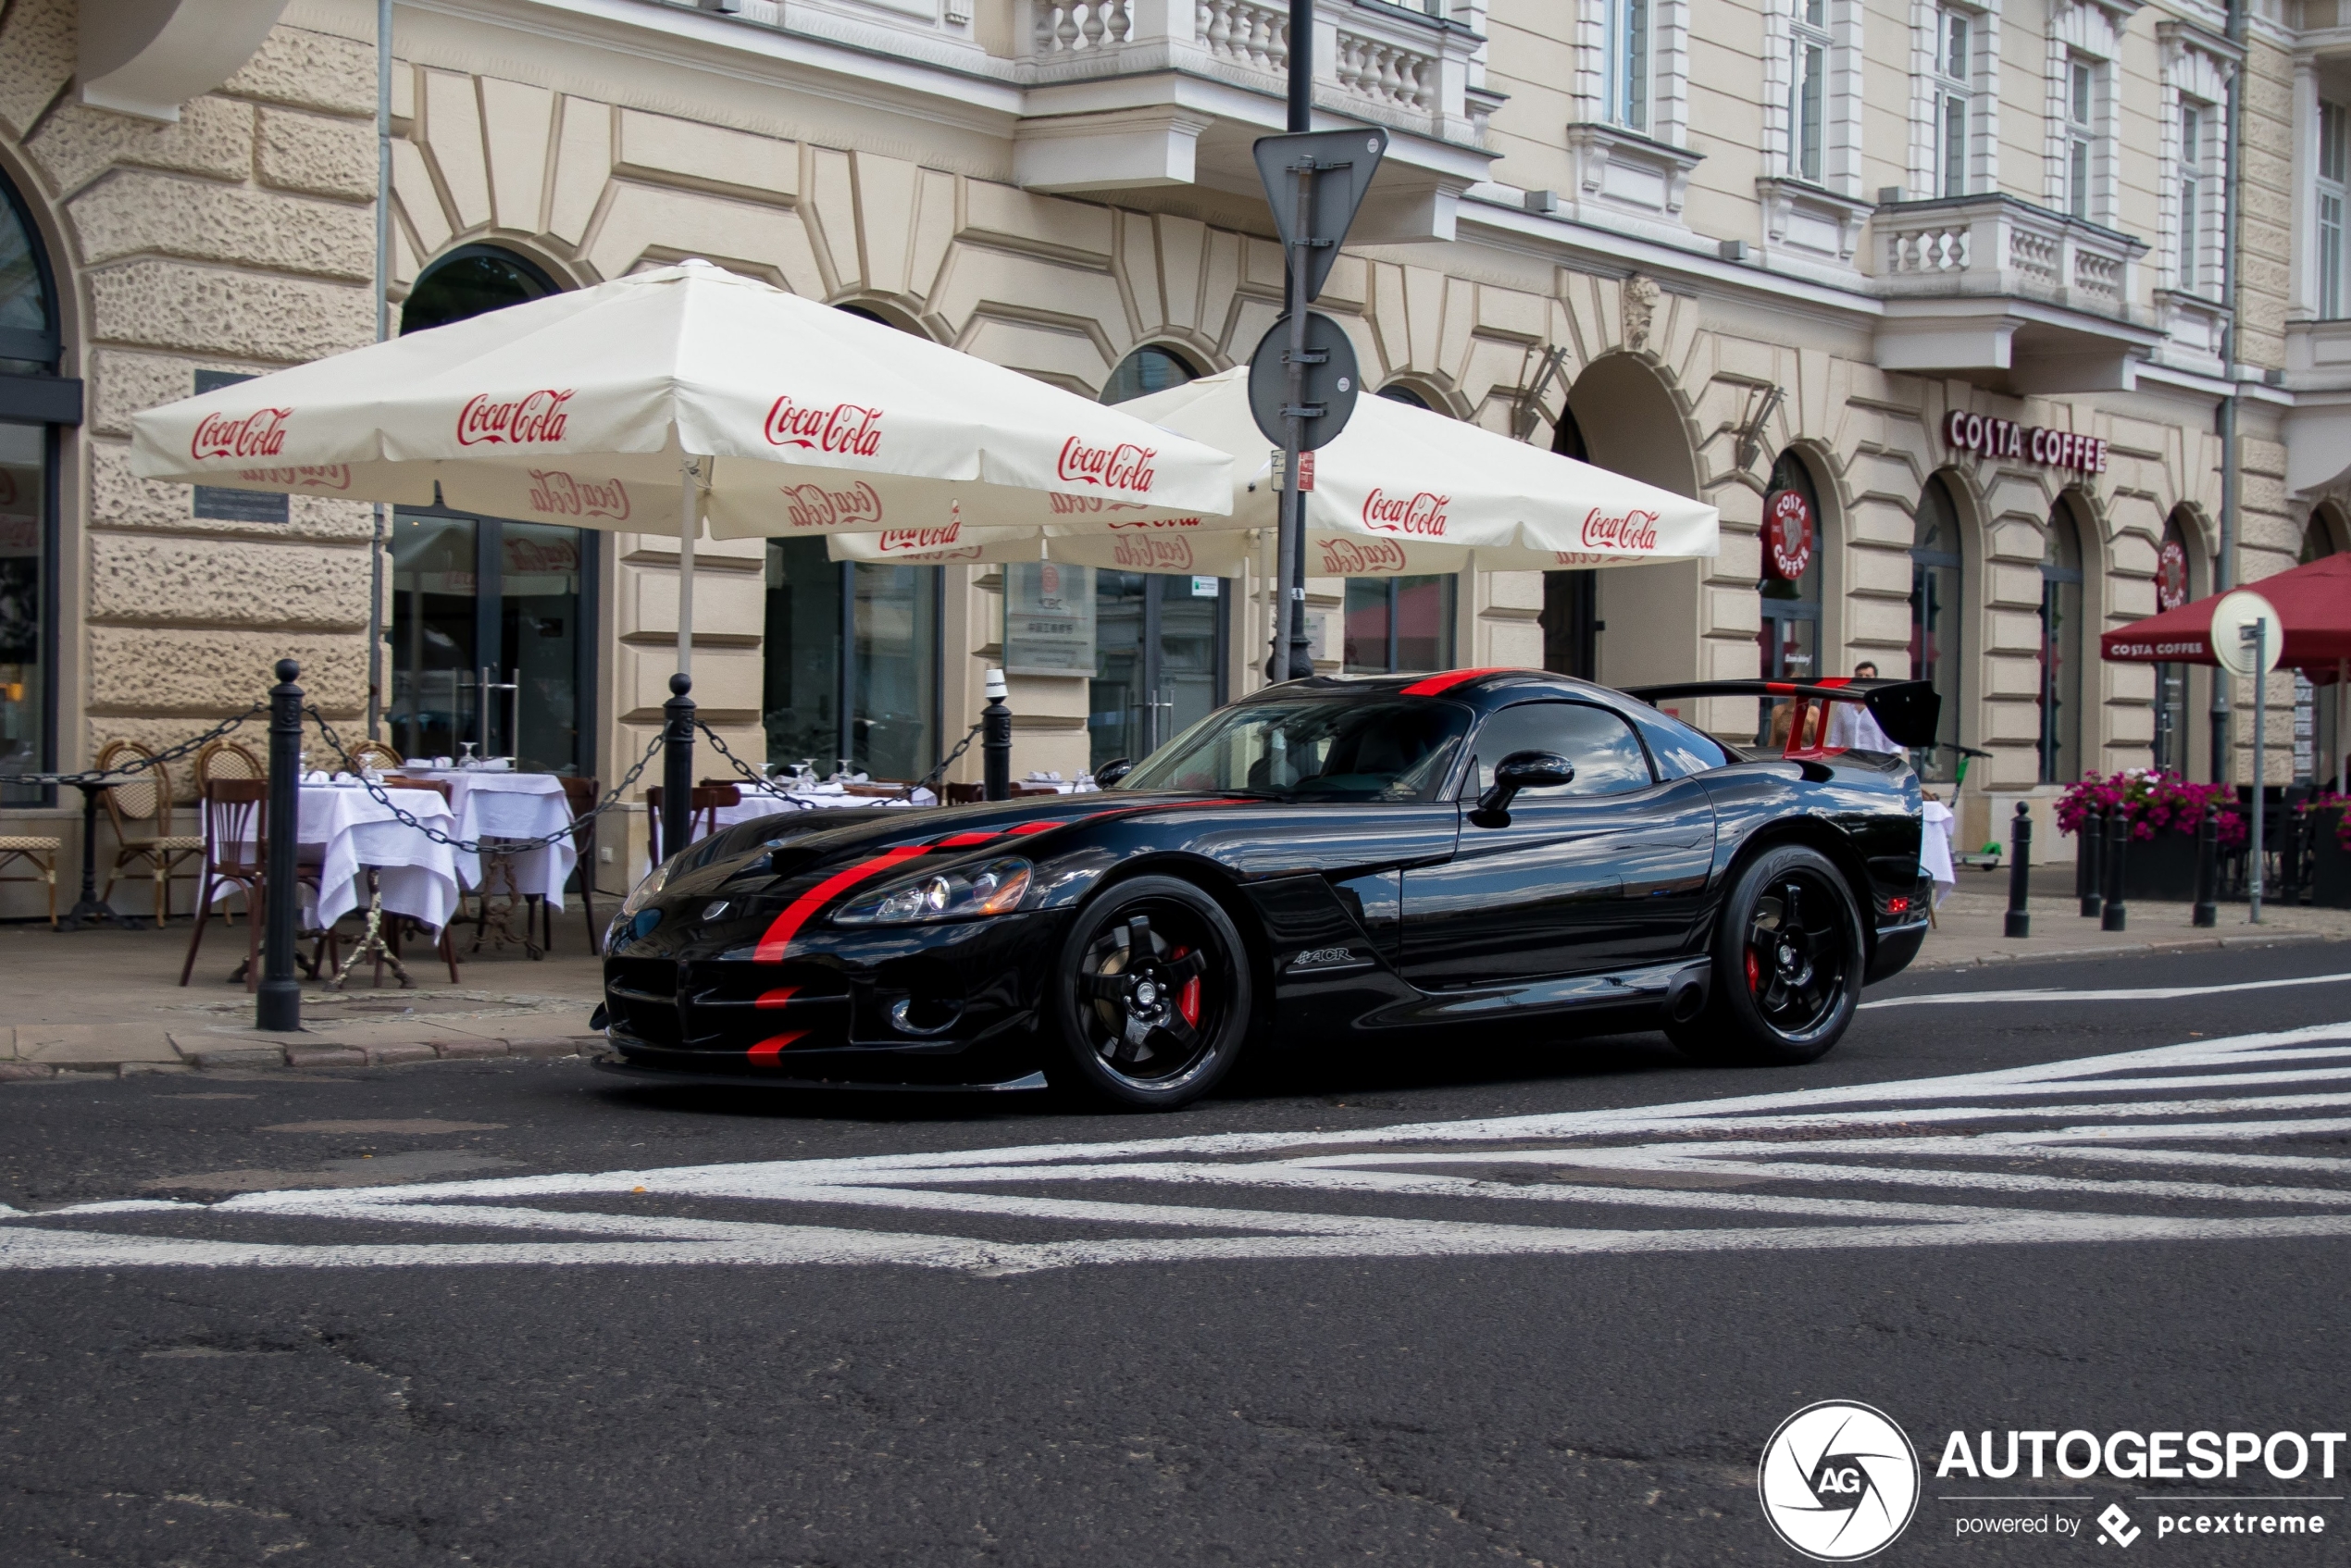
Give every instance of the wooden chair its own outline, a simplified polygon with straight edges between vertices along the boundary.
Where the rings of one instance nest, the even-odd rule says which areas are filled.
[[[57,925],[56,898],[57,860],[62,840],[58,838],[31,835],[0,836],[0,866],[7,866],[20,860],[35,868],[33,875],[0,876],[0,881],[42,882],[47,885],[48,920],[54,928]]]
[[[243,974],[248,991],[257,989],[260,967],[259,943],[265,917],[267,832],[267,779],[216,778],[205,787],[198,803],[202,825],[203,868],[190,945],[179,984],[188,986],[214,901],[227,884],[244,895],[248,927],[248,953]],[[339,940],[331,930],[319,930],[312,957],[298,960],[315,977],[322,962],[330,965],[339,954]],[[320,889],[322,866],[317,860],[296,859],[296,886],[310,889],[315,902]]]
[[[204,853],[202,835],[173,835],[173,795],[168,768],[154,762],[152,751],[134,741],[120,739],[110,742],[99,753],[95,766],[100,772],[133,758],[148,765],[101,796],[118,845],[101,899],[109,901],[115,881],[126,865],[144,865],[152,880],[154,918],[159,927],[169,916],[169,879],[183,865]]]
[[[985,787],[983,783],[949,783],[944,786],[945,803],[952,805],[980,803],[985,801]]]
[[[367,739],[349,745],[345,753],[351,764],[362,769],[371,769],[386,773],[396,772],[404,766],[405,760],[396,749],[381,740]]]
[[[575,824],[586,818],[588,827],[573,838],[578,859],[575,871],[582,904],[590,952],[601,952],[601,940],[592,903],[597,865],[597,828],[595,819],[588,815],[603,797],[598,779],[562,776],[560,779]],[[553,906],[542,899],[540,908],[544,949],[552,951]]]
[[[740,790],[732,784],[701,784],[690,790],[688,842],[695,841],[716,831],[715,815],[719,809],[740,804]],[[650,786],[643,791],[648,812],[648,840],[652,865],[657,866],[665,856],[661,841],[664,792],[662,786]]]

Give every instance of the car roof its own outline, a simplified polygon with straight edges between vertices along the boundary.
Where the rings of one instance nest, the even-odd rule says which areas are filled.
[[[1490,667],[1435,672],[1368,675],[1320,675],[1262,689],[1240,700],[1245,703],[1280,696],[1440,696],[1466,704],[1484,714],[1511,703],[1541,697],[1568,698],[1594,703],[1629,716],[1636,710],[1656,711],[1614,689],[1555,672],[1514,667]]]

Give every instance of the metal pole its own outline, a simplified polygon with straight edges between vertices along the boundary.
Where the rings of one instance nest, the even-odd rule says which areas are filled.
[[[2242,307],[2239,252],[2243,180],[2243,71],[2239,67],[2231,82],[2225,119],[2226,203],[2221,265],[2227,310],[2221,318],[2220,345],[2222,372],[2229,388],[2218,409],[2218,432],[2222,444],[2222,485],[2214,593],[2226,592],[2233,585],[2242,485],[2238,448],[2238,412],[2235,323]],[[2224,784],[2233,778],[2233,716],[2229,670],[2216,662],[2210,707],[2212,781]],[[2242,60],[2246,23],[2243,0],[2227,0],[2226,36]]]
[[[295,660],[282,658],[274,667],[279,682],[271,690],[262,975],[256,989],[255,1029],[293,1032],[301,1028],[301,994],[294,974],[294,949],[299,890],[296,878],[296,850],[299,822],[299,779],[304,691],[294,683],[301,667]]]
[[[378,101],[377,106],[378,161],[376,200],[376,246],[374,278],[376,342],[388,339],[391,227],[389,216],[391,187],[392,0],[377,0]],[[386,507],[379,502],[374,504],[370,551],[370,601],[368,613],[366,732],[370,739],[380,738],[385,694],[384,556],[387,523]]]
[[[1275,580],[1277,595],[1274,642],[1266,666],[1270,684],[1312,675],[1312,657],[1303,625],[1305,501],[1300,483],[1303,434],[1302,417],[1291,411],[1285,417],[1284,471],[1279,497]],[[1312,226],[1313,172],[1311,167],[1295,170],[1298,210],[1297,243],[1287,257],[1287,303],[1289,328],[1286,371],[1286,404],[1294,412],[1302,401],[1307,305],[1306,273]],[[1293,134],[1312,131],[1313,0],[1289,0],[1287,130]]]
[[[2030,937],[2030,916],[2028,909],[2029,877],[2033,829],[2027,803],[2021,801],[2016,803],[2012,826],[2009,892],[2004,936],[2012,939],[2025,939]]]
[[[2128,929],[2124,883],[2128,848],[2132,831],[2131,820],[2127,812],[2118,809],[2111,813],[2108,824],[2106,854],[2103,868],[2106,888],[2101,924],[2102,931],[2121,932]]]
[[[2262,924],[2265,796],[2267,623],[2264,617],[2245,629],[2254,646],[2255,718],[2253,743],[2248,876],[2249,924]]]
[[[1012,713],[1006,703],[1007,687],[1002,669],[989,669],[986,676],[985,693],[987,700],[982,717],[983,795],[989,802],[1011,799]]]

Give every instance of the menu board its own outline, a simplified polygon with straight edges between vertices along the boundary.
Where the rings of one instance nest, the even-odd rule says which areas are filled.
[[[1003,667],[1012,674],[1092,674],[1095,669],[1096,613],[1090,568],[1054,562],[1007,563],[1004,567]]]

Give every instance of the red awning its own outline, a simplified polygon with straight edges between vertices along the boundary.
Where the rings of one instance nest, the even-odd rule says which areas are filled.
[[[2339,660],[2351,658],[2351,554],[2334,554],[2245,586],[2266,598],[2278,612],[2283,629],[2280,665],[2332,677]],[[2112,662],[2216,664],[2208,637],[2212,613],[2220,596],[2209,596],[2101,635],[2101,657]]]

